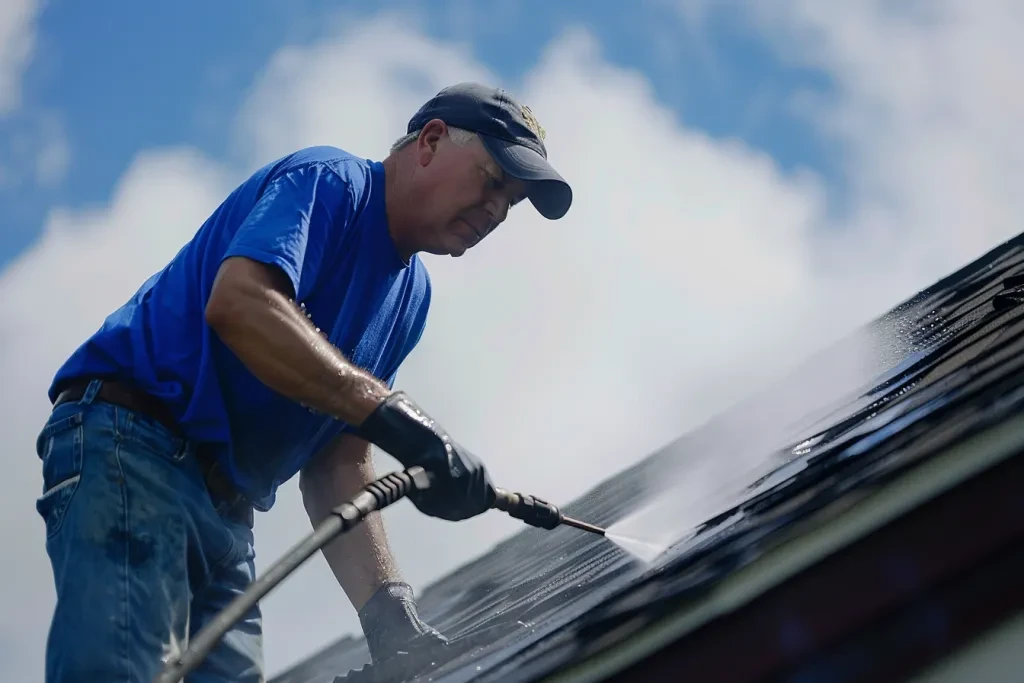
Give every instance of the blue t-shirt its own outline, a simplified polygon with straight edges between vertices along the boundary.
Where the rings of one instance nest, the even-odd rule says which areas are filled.
[[[248,371],[205,323],[204,309],[221,260],[235,254],[279,266],[290,279],[311,320],[350,361],[392,386],[399,366],[421,338],[430,301],[430,280],[425,267],[416,256],[404,262],[387,231],[384,164],[363,159],[332,147],[306,148],[265,166],[234,190],[167,266],[144,283],[134,296],[106,319],[98,331],[81,345],[59,370],[48,393],[52,402],[62,381],[71,377],[94,376],[123,378],[163,400],[172,408],[187,438],[208,443],[227,472],[259,510],[272,507],[278,486],[296,474],[322,446],[349,425],[305,408],[267,387]]]

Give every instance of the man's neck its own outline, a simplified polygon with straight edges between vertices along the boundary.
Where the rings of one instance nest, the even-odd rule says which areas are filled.
[[[407,263],[417,251],[411,245],[410,235],[413,224],[413,216],[409,215],[405,189],[397,154],[392,153],[383,160],[385,179],[385,209],[389,233],[402,260]]]

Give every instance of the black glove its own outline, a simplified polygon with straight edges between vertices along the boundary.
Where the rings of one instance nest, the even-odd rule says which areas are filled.
[[[453,441],[443,429],[402,392],[394,392],[356,429],[357,435],[376,445],[397,459],[405,468],[418,464],[434,475],[433,485],[426,491],[416,491],[409,495],[410,500],[425,514],[451,521],[466,519],[487,511],[494,503],[496,495],[484,465],[476,457]]]
[[[447,639],[437,631],[423,622],[418,616],[413,591],[408,584],[397,582],[383,585],[367,602],[358,613],[363,632],[373,661],[377,662],[402,652],[410,653],[420,649],[447,645]]]

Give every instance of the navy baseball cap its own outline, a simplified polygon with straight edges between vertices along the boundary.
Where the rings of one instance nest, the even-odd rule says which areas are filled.
[[[468,82],[453,85],[442,90],[420,108],[408,123],[407,134],[422,129],[430,120],[440,119],[448,125],[477,133],[485,147],[505,173],[512,177],[526,181],[528,198],[541,215],[549,219],[559,219],[569,210],[572,200],[572,191],[569,185],[547,160],[547,153],[544,143],[544,131],[529,108],[516,102],[506,90]]]

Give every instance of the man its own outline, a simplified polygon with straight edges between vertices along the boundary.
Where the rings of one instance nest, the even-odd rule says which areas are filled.
[[[314,525],[374,477],[370,448],[373,443],[405,465],[421,464],[436,474],[438,485],[412,502],[424,513],[447,520],[463,520],[488,510],[495,495],[484,466],[403,393],[391,390],[399,367],[421,336],[430,300],[430,280],[417,252],[461,256],[504,221],[510,208],[526,198],[549,219],[561,218],[571,206],[571,188],[546,160],[543,131],[532,114],[503,91],[476,84],[460,84],[441,91],[416,113],[384,162],[364,160],[333,147],[306,148],[264,167],[235,189],[166,267],[143,284],[58,370],[48,393],[55,406],[36,443],[45,481],[37,509],[44,520],[57,595],[46,655],[46,681],[151,681],[163,662],[254,580],[252,510],[269,510],[279,485],[298,473],[305,508]],[[331,570],[357,610],[374,659],[446,638],[419,619],[412,592],[394,565],[379,515],[375,515],[323,550]],[[209,656],[191,681],[262,681],[261,612],[254,608]]]

